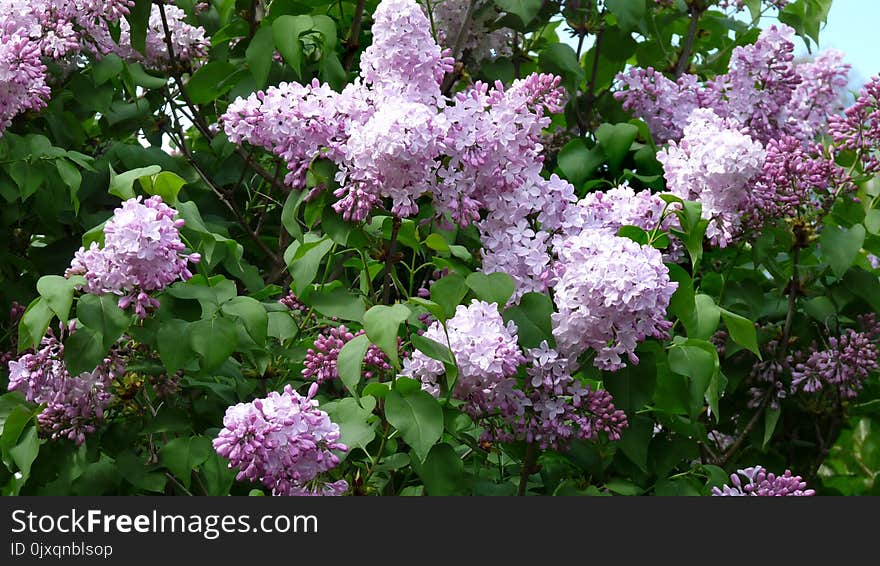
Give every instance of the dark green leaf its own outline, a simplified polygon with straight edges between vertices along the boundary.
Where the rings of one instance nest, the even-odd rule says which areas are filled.
[[[443,428],[443,413],[438,401],[428,393],[420,389],[416,389],[405,394],[395,391],[390,391],[386,397],[385,404],[386,417],[390,424],[400,431],[403,438],[413,449],[420,460],[424,461],[433,445],[440,439]]]

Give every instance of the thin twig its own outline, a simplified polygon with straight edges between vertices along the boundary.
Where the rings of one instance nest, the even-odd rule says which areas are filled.
[[[691,8],[689,27],[678,59],[674,71],[673,78],[677,80],[685,71],[689,65],[696,36],[699,21],[703,13],[703,8],[696,6]]]
[[[353,17],[343,66],[346,72],[351,70],[354,59],[359,47],[359,38],[365,5],[365,0],[358,0]]]

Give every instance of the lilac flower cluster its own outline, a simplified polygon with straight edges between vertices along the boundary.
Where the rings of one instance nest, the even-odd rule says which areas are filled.
[[[304,315],[309,312],[309,307],[303,303],[293,291],[289,291],[287,295],[279,299],[279,303],[287,307],[290,311]]]
[[[454,50],[456,41],[459,41],[459,52],[465,54],[476,62],[509,56],[512,52],[513,31],[509,28],[490,29],[489,24],[500,16],[494,3],[483,0],[474,1],[469,21],[465,22],[471,0],[440,0],[436,2],[423,2],[425,11],[431,10],[429,17],[433,23],[439,44]],[[467,28],[461,28],[466,22]]]
[[[88,249],[82,248],[76,253],[65,276],[83,275],[87,281],[83,287],[86,292],[99,295],[109,293],[120,295],[119,306],[124,309],[133,304],[137,315],[144,318],[148,309],[158,307],[158,301],[148,293],[161,290],[178,279],[187,280],[193,276],[188,267],[188,262],[197,263],[200,259],[200,254],[183,254],[185,247],[180,238],[179,230],[184,224],[183,219],[176,219],[177,211],[164,204],[158,195],[142,201],[142,197],[129,199],[114,211],[114,215],[104,227],[105,243],[102,249],[94,241]]]
[[[350,220],[361,221],[390,198],[392,214],[409,217],[418,211],[417,198],[432,194],[437,214],[466,225],[479,219],[481,209],[493,210],[501,218],[518,209],[517,220],[534,210],[522,201],[527,193],[534,193],[555,206],[557,199],[546,196],[564,182],[541,179],[541,130],[550,124],[544,112],[560,110],[563,92],[556,77],[535,74],[515,82],[509,89],[478,83],[448,101],[439,90],[442,79],[452,68],[452,60],[431,38],[429,21],[414,0],[383,0],[374,13],[373,42],[361,58],[360,79],[338,93],[315,81],[309,85],[284,84],[233,102],[222,119],[226,133],[236,144],[245,141],[265,148],[283,158],[289,167],[285,181],[293,187],[303,188],[308,165],[317,157],[329,158],[338,164],[335,210]]]
[[[134,4],[133,0],[0,0],[0,134],[8,126],[12,118],[23,111],[42,109],[51,93],[47,85],[47,70],[40,57],[69,63],[78,53],[100,57],[112,53],[131,60],[144,60],[149,66],[158,67],[166,65],[168,61],[164,30],[160,21],[158,8],[154,3],[147,33],[145,58],[130,45],[129,25],[125,17]],[[185,12],[175,6],[168,4],[165,8],[177,59],[186,60],[204,56],[208,46],[203,29],[184,23]],[[113,28],[121,30],[118,41],[114,39]]]
[[[846,110],[843,116],[833,116],[830,120],[829,132],[837,148],[857,152],[863,164],[864,172],[869,173],[880,172],[880,76],[873,76],[864,86],[854,104]]]
[[[46,84],[46,68],[41,59],[40,46],[20,31],[7,32],[3,29],[0,33],[0,135],[11,123],[13,117],[27,110],[41,110],[52,92]]]
[[[454,316],[446,322],[446,329],[438,320],[430,325],[423,336],[447,346],[454,355],[458,366],[459,374],[453,393],[456,398],[466,402],[465,411],[475,419],[489,414],[510,417],[516,414],[523,402],[524,395],[516,386],[515,376],[519,365],[526,361],[517,344],[517,328],[512,321],[505,325],[496,304],[475,300],[469,305],[459,305]],[[446,373],[442,363],[417,350],[404,363],[402,374],[421,381],[423,389],[436,396],[440,393],[439,378]]]
[[[815,496],[815,490],[807,489],[807,485],[800,476],[793,476],[790,470],[786,470],[783,475],[779,476],[767,472],[761,465],[739,470],[737,474],[730,474],[731,485],[725,485],[721,488],[713,487],[712,496]]]
[[[848,328],[842,335],[828,338],[828,347],[823,350],[813,349],[808,352],[797,352],[789,360],[792,370],[792,379],[791,388],[793,392],[802,391],[808,393],[815,393],[827,389],[835,390],[842,399],[854,399],[862,388],[864,380],[879,368],[878,359],[880,352],[875,341],[876,337],[867,332],[859,332]]]
[[[223,421],[224,427],[213,441],[214,448],[219,455],[229,460],[229,467],[238,467],[237,479],[262,482],[276,495],[340,495],[348,489],[345,480],[327,484],[321,481],[320,476],[337,466],[340,460],[333,451],[347,451],[347,447],[339,442],[340,436],[339,426],[331,421],[327,413],[318,408],[319,402],[313,398],[319,386],[315,383],[310,388],[307,396],[302,396],[287,384],[282,393],[272,392],[265,398],[228,407]]]
[[[629,424],[624,412],[614,407],[611,395],[605,390],[594,390],[582,384],[571,375],[571,363],[543,341],[539,347],[526,352],[531,366],[527,369],[526,398],[522,412],[513,423],[513,429],[517,438],[536,443],[543,449],[551,448],[555,450],[566,449],[573,439],[598,440],[600,430],[612,441],[618,440],[622,432]]]
[[[305,379],[314,379],[319,384],[339,378],[337,363],[339,353],[344,345],[356,337],[365,334],[363,330],[353,333],[344,326],[332,327],[326,332],[319,335],[315,340],[312,348],[307,349],[302,374]],[[370,345],[363,360],[364,365],[382,370],[390,370],[391,368],[386,355],[376,345]],[[364,378],[371,378],[374,374],[368,370],[364,372]]]
[[[612,233],[624,222],[655,228],[665,203],[647,191],[638,194],[623,188],[606,197],[589,197],[577,206],[573,185],[554,175],[543,178],[542,131],[550,125],[549,113],[562,110],[564,93],[557,76],[533,74],[506,87],[478,82],[447,101],[439,87],[452,62],[430,36],[430,23],[414,0],[383,0],[374,14],[373,43],[361,58],[361,78],[338,93],[316,81],[308,85],[284,84],[233,102],[222,119],[231,141],[258,144],[286,160],[288,167],[287,184],[303,189],[308,167],[315,158],[328,158],[338,165],[335,209],[347,220],[362,220],[388,200],[392,214],[410,217],[418,212],[417,198],[430,194],[438,218],[465,226],[475,222],[483,241],[482,272],[507,272],[516,282],[513,302],[529,291],[543,292],[555,285],[566,263],[558,259],[560,242],[578,235],[586,225]],[[656,313],[616,314],[614,320],[629,317],[626,322],[608,324],[606,329],[620,328],[630,354],[636,341],[660,332],[641,318],[663,318],[668,280],[660,255],[645,251],[636,263],[658,276],[649,280],[661,284],[654,290],[647,285],[629,290],[627,301],[654,305]],[[620,343],[613,333],[601,336],[594,332],[594,344]],[[608,288],[608,305],[618,302],[619,289]],[[605,291],[598,280],[593,291],[596,301]],[[634,325],[639,329],[621,330]]]
[[[709,109],[696,109],[691,114],[680,142],[670,142],[669,146],[657,153],[657,158],[663,165],[668,191],[684,199],[702,202],[702,217],[710,220],[705,236],[718,247],[725,247],[739,234],[742,214],[750,202],[750,187],[754,178],[761,172],[765,157],[765,152],[760,143],[735,129]]]
[[[512,321],[505,325],[496,304],[473,300],[470,305],[457,307],[455,316],[448,320],[445,330],[439,321],[432,323],[422,336],[448,346],[458,365],[458,376],[453,392],[454,397],[465,402],[464,409],[472,418],[486,426],[483,435],[484,440],[507,441],[518,439],[538,444],[543,449],[566,450],[574,439],[597,440],[601,431],[611,440],[618,440],[623,429],[628,426],[626,415],[614,407],[611,395],[602,390],[594,390],[582,384],[572,376],[573,365],[544,341],[539,348],[529,350],[525,357],[517,345],[517,328]],[[446,374],[443,364],[418,351],[404,362],[403,374],[421,381],[423,389],[436,396],[440,394],[440,377]],[[525,383],[521,386],[516,378],[519,367],[527,363]]]
[[[153,3],[148,23],[144,54],[131,47],[130,26],[126,20],[120,21],[121,36],[117,53],[132,60],[142,60],[148,68],[160,69],[177,62],[193,62],[205,57],[211,42],[205,37],[205,30],[199,26],[193,26],[185,21],[186,13],[180,8],[169,3],[161,7]],[[173,60],[169,55],[165,29],[166,23],[173,53]],[[165,24],[162,19],[163,9],[165,14]]]
[[[674,82],[652,69],[633,68],[617,77],[621,88],[615,94],[627,110],[646,121],[657,139],[662,142],[679,139],[691,112],[697,108],[708,108],[762,144],[787,134],[807,142],[824,132],[830,118],[841,110],[842,96],[850,66],[842,63],[842,55],[835,51],[825,52],[809,62],[801,64],[794,63],[793,29],[784,25],[764,29],[755,44],[736,47],[732,53],[728,71],[701,85],[694,75],[685,75]]]
[[[621,356],[626,356],[631,363],[638,364],[635,349],[638,343],[648,337],[665,338],[672,324],[665,319],[665,311],[678,284],[670,281],[668,269],[663,263],[661,253],[654,248],[596,230],[585,230],[579,234],[565,239],[558,249],[558,254],[563,271],[554,289],[554,297],[558,311],[552,315],[553,333],[560,351],[567,357],[574,360],[591,348],[597,352],[593,364],[602,370],[615,371],[625,366]]]
[[[51,330],[35,352],[23,354],[19,359],[8,362],[9,378],[8,390],[22,392],[28,402],[46,405],[37,418],[41,431],[53,439],[66,438],[80,445],[85,441],[87,435],[93,434],[103,420],[105,411],[112,399],[111,383],[126,371],[119,357],[112,353],[92,371],[73,376],[68,371],[64,359],[64,346]],[[72,323],[67,332],[75,331]]]

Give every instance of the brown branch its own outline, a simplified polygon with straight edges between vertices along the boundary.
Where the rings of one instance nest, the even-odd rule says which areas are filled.
[[[386,249],[385,266],[385,277],[383,291],[383,304],[390,304],[391,285],[393,284],[393,278],[392,273],[394,258],[398,236],[401,225],[401,219],[395,215],[393,218],[392,231],[389,244]]]
[[[343,67],[347,74],[351,69],[359,47],[359,38],[362,22],[365,5],[365,0],[358,0],[356,5],[346,49]]]
[[[528,478],[535,470],[538,457],[538,446],[532,442],[528,442],[526,448],[526,453],[521,472],[517,495],[520,496],[525,496],[527,489]]]
[[[689,65],[696,36],[699,21],[705,9],[701,6],[692,6],[690,9],[690,20],[688,30],[682,48],[681,52],[675,66],[673,77],[676,80],[683,75]]]

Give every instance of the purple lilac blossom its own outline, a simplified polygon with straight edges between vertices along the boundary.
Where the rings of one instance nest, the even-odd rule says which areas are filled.
[[[841,115],[833,116],[830,120],[829,133],[833,140],[837,150],[846,150],[858,152],[865,172],[870,174],[880,172],[880,76],[873,76],[862,88],[854,104]]]
[[[186,13],[180,8],[171,4],[165,4],[163,8],[173,51],[173,61],[169,56],[165,28],[160,7],[154,3],[151,8],[151,12],[148,22],[144,55],[131,46],[130,27],[126,19],[120,22],[121,33],[118,54],[132,60],[142,60],[148,68],[160,69],[179,62],[195,62],[200,59],[206,57],[210,44],[202,27],[191,25],[185,21]]]
[[[878,370],[878,349],[873,336],[868,333],[848,329],[839,336],[828,338],[828,347],[820,351],[815,344],[809,352],[796,352],[789,360],[792,370],[792,379],[791,388],[793,392],[802,391],[808,393],[816,393],[826,389],[835,390],[842,399],[854,399],[863,386],[863,382],[870,374]]]
[[[426,12],[431,9],[431,18],[439,44],[453,50],[460,33],[461,37],[459,45],[460,53],[465,53],[475,62],[509,56],[512,54],[513,32],[510,28],[491,29],[489,25],[501,15],[493,3],[485,0],[476,0],[471,10],[471,16],[466,30],[462,28],[471,0],[439,0],[435,2],[427,2],[419,0]]]
[[[702,202],[702,217],[710,221],[705,236],[714,244],[724,248],[740,234],[742,215],[749,208],[751,183],[760,172],[766,155],[760,143],[742,133],[708,109],[697,109],[692,113],[680,142],[670,142],[669,146],[657,153],[657,158],[663,165],[668,190],[683,199]]]
[[[489,303],[474,299],[470,305],[458,305],[454,316],[447,321],[445,330],[439,321],[434,321],[422,335],[427,338],[449,347],[456,361],[459,373],[453,393],[454,397],[465,402],[464,410],[474,419],[489,415],[498,415],[509,418],[519,413],[524,400],[524,394],[518,389],[515,377],[518,366],[526,360],[517,344],[517,328],[513,322],[504,323],[495,303]],[[421,381],[423,389],[436,396],[440,394],[440,379],[445,373],[444,364],[416,350],[404,363],[402,374]]]
[[[308,349],[305,358],[302,373],[304,379],[313,379],[319,384],[339,378],[337,363],[339,353],[344,345],[356,337],[365,334],[363,330],[353,333],[344,326],[331,328],[318,336],[313,343],[313,347]],[[376,368],[382,370],[390,370],[391,368],[386,355],[376,345],[370,345],[363,360],[364,366]],[[374,376],[372,371],[366,370],[363,375],[368,379]]]
[[[319,402],[313,398],[319,386],[313,382],[306,397],[286,385],[282,393],[271,392],[268,397],[228,407],[223,422],[224,427],[213,441],[214,448],[219,455],[229,460],[229,467],[239,468],[237,479],[261,482],[276,495],[340,495],[348,489],[344,480],[329,484],[320,483],[320,476],[337,466],[340,460],[333,451],[347,451],[347,447],[339,442],[340,436],[339,426],[331,421],[327,413],[319,409]]]
[[[120,295],[119,306],[124,309],[133,304],[136,313],[143,319],[148,309],[157,308],[159,302],[148,293],[161,290],[175,281],[190,279],[192,275],[188,268],[188,262],[197,263],[200,259],[200,254],[184,254],[185,247],[180,238],[179,230],[184,224],[183,219],[176,219],[177,211],[164,204],[160,196],[153,196],[145,200],[140,197],[129,199],[116,209],[104,229],[105,243],[102,249],[94,241],[89,249],[81,248],[76,253],[65,276],[84,275],[86,282],[82,287],[85,292],[99,295],[109,293]]]
[[[124,373],[125,369],[119,357],[112,352],[92,371],[73,376],[68,372],[64,357],[64,345],[51,330],[33,353],[27,353],[8,363],[9,377],[8,390],[21,392],[29,402],[46,405],[37,417],[40,430],[53,439],[67,438],[79,445],[83,443],[88,435],[92,434],[103,420],[106,408],[113,398],[110,388],[112,382]],[[75,327],[71,324],[67,332],[73,332]]]
[[[815,496],[815,490],[807,489],[807,485],[800,476],[793,476],[790,470],[786,470],[783,475],[777,476],[772,473],[768,473],[761,465],[738,470],[739,473],[730,475],[731,485],[725,485],[721,488],[713,487],[712,496]]]
[[[554,298],[558,311],[552,315],[553,333],[560,352],[574,361],[591,347],[596,353],[593,363],[599,369],[615,371],[625,366],[624,356],[633,364],[639,363],[635,351],[638,343],[648,337],[665,338],[672,324],[665,319],[666,309],[678,283],[670,281],[668,268],[664,264],[658,249],[600,231],[589,229],[565,239],[556,247],[562,273],[554,289]]]
[[[604,432],[610,441],[618,440],[622,432],[629,424],[624,412],[614,407],[611,395],[605,390],[594,390],[572,377],[570,361],[548,346],[544,340],[538,348],[527,350],[529,365],[525,387],[527,397],[523,404],[522,414],[516,417],[512,424],[515,436],[528,442],[536,443],[543,449],[565,450],[573,439],[579,439],[595,441],[599,438],[599,432]]]

